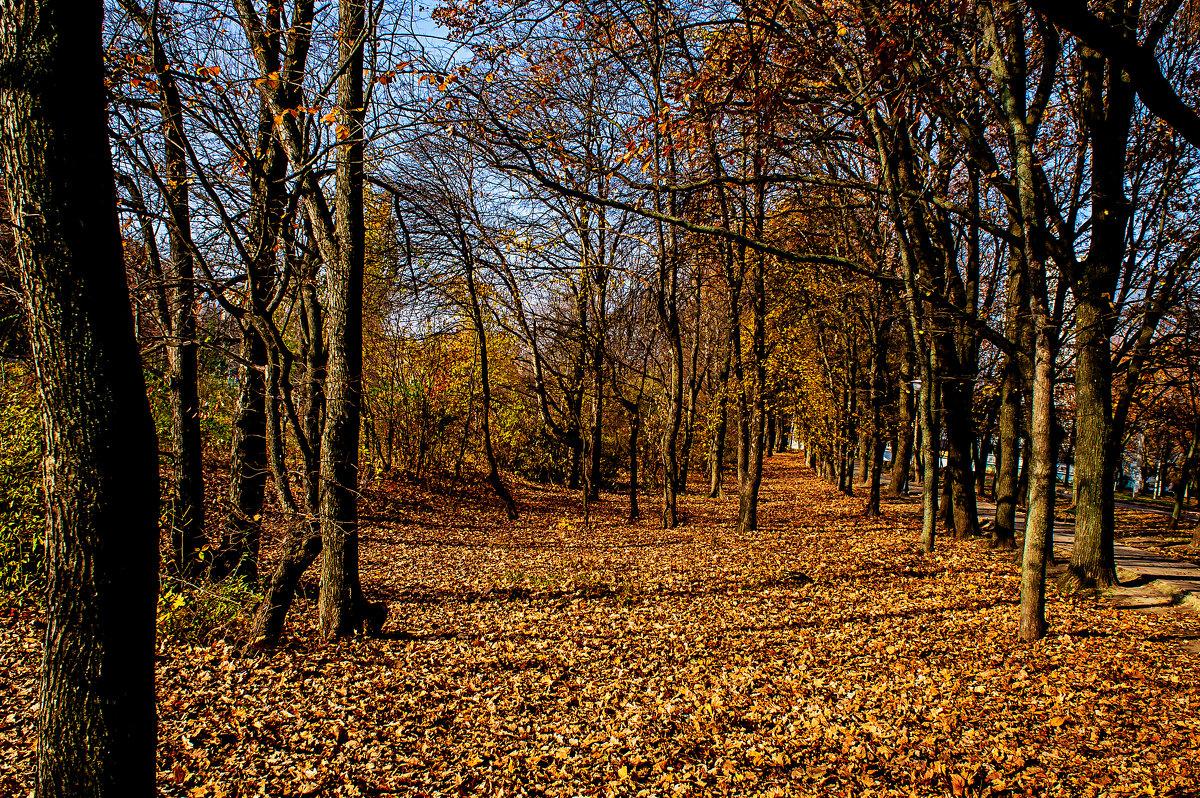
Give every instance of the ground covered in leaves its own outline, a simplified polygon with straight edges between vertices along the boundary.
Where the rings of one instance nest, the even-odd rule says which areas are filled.
[[[1155,795],[1196,796],[1200,780],[1200,667],[1188,646],[1200,637],[1200,617],[1180,610],[1156,614],[1115,609],[1103,600],[1048,600],[1051,635],[1033,647],[1016,645],[1017,580],[1010,553],[991,552],[978,542],[945,540],[931,558],[915,550],[916,508],[911,502],[887,506],[881,520],[861,518],[862,497],[843,497],[802,469],[794,454],[768,460],[759,533],[742,537],[733,532],[736,501],[683,497],[684,524],[666,532],[653,520],[624,524],[624,497],[606,494],[585,526],[576,494],[533,485],[517,486],[523,519],[511,525],[491,503],[465,494],[437,496],[400,484],[375,485],[367,498],[363,579],[368,593],[390,604],[385,638],[316,644],[309,600],[294,607],[284,648],[255,660],[237,659],[225,641],[199,647],[165,646],[158,665],[160,707],[159,790],[166,796],[433,795]],[[28,792],[39,632],[27,614],[5,619],[0,644],[0,794]]]

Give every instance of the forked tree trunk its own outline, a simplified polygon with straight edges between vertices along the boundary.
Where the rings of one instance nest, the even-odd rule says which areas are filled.
[[[29,0],[0,12],[0,62],[5,79],[0,82],[0,169],[14,230],[18,280],[26,312],[39,393],[44,446],[48,589],[37,728],[36,797],[154,796],[156,731],[154,677],[155,624],[158,560],[158,450],[133,326],[118,219],[106,119],[101,4]]]

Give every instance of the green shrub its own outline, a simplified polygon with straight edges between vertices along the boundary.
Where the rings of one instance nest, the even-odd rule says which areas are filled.
[[[38,595],[45,578],[45,520],[41,478],[42,441],[36,390],[31,370],[20,364],[0,363],[0,592],[0,602]]]
[[[250,615],[261,598],[252,587],[238,577],[231,577],[218,583],[195,585],[164,577],[160,588],[157,618],[159,642],[197,645],[209,643],[216,637],[224,637],[237,634],[239,623]]]

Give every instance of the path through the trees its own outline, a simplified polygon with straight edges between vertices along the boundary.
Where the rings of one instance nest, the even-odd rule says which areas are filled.
[[[160,793],[167,796],[434,795],[1122,795],[1187,795],[1200,781],[1200,670],[1189,647],[1200,639],[1200,616],[1171,607],[1155,614],[1122,610],[1103,600],[1064,601],[1049,591],[1049,637],[1031,646],[1016,644],[1017,578],[1010,553],[990,552],[978,541],[941,540],[935,556],[918,554],[918,508],[906,502],[886,505],[881,519],[862,518],[862,497],[844,497],[803,469],[798,456],[781,454],[768,461],[759,532],[735,534],[736,499],[714,502],[690,493],[681,497],[682,526],[665,532],[654,522],[624,523],[624,497],[604,493],[584,526],[577,493],[527,483],[514,486],[522,521],[510,524],[481,484],[467,493],[440,495],[402,484],[374,484],[366,494],[363,579],[368,593],[391,604],[386,637],[319,644],[310,600],[299,601],[284,649],[245,661],[222,639],[203,647],[163,646],[158,664]],[[0,640],[0,670],[9,686],[0,691],[0,794],[26,794],[33,755],[31,708],[40,632],[27,612],[6,620]]]
[[[1164,554],[1158,544],[1166,521],[1156,516],[1170,516],[1158,510],[1122,504],[1123,513],[1118,521],[1120,537],[1139,541],[1144,545],[1115,544],[1114,553],[1121,584],[1111,591],[1114,599],[1122,605],[1153,607],[1174,604],[1200,611],[1200,564]],[[1069,561],[1074,543],[1075,534],[1073,517],[1058,516],[1054,526],[1054,549],[1056,561],[1061,564]],[[994,521],[996,503],[980,497],[978,503],[981,521]],[[1154,537],[1136,538],[1133,534],[1141,525],[1148,526],[1157,533]],[[1024,512],[1018,510],[1016,523],[1018,536],[1023,535],[1025,520]]]

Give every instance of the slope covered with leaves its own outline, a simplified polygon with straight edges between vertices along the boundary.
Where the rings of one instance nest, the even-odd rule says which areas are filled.
[[[542,486],[521,485],[522,521],[511,525],[484,500],[429,495],[406,485],[377,485],[368,498],[364,575],[367,591],[390,602],[391,615],[384,639],[316,645],[307,601],[297,604],[285,649],[255,660],[238,660],[223,640],[204,647],[164,647],[158,668],[160,704],[159,789],[167,796],[429,795],[987,795],[1193,795],[1200,780],[1200,670],[1188,646],[1200,636],[1200,618],[1181,612],[1150,614],[1115,609],[1100,600],[1073,604],[1049,597],[1050,638],[1030,648],[1016,645],[1017,581],[1010,555],[948,540],[932,558],[917,555],[915,504],[894,503],[878,521],[860,518],[861,498],[845,498],[803,470],[794,455],[769,460],[760,532],[749,538],[733,534],[736,501],[684,497],[685,525],[666,532],[653,520],[624,524],[622,497],[606,494],[589,526],[582,523],[575,494]],[[15,617],[4,624],[0,664],[10,686],[0,694],[0,793],[27,791],[32,757],[32,699],[39,641],[29,617]]]

